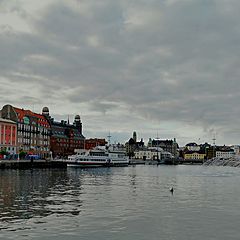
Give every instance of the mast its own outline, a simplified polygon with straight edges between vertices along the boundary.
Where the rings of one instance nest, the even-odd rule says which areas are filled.
[[[109,147],[111,142],[111,138],[112,136],[110,134],[110,130],[109,133],[107,137],[108,139],[108,145]]]

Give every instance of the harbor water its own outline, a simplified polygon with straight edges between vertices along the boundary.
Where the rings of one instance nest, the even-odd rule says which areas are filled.
[[[197,166],[188,166],[141,165],[128,167],[110,168],[82,169],[77,168],[29,170],[0,170],[0,239],[30,239],[73,240],[78,239],[85,240],[121,240],[153,240],[158,239],[165,240],[223,240],[240,239],[240,230],[239,226],[240,218],[240,169],[231,167]],[[168,190],[173,187],[173,194]]]

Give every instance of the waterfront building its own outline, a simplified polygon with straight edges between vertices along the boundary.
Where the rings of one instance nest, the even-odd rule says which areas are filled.
[[[98,146],[104,146],[108,143],[107,142],[105,139],[91,138],[89,139],[85,139],[84,143],[84,147],[87,151],[88,150],[92,149]]]
[[[164,150],[160,148],[156,148],[152,147],[152,148],[139,149],[134,152],[134,156],[136,159],[149,160],[160,160],[161,158],[161,154],[163,151]]]
[[[207,159],[211,159],[215,157],[216,157],[216,146],[211,146],[207,148],[206,149],[206,157]]]
[[[231,148],[226,146],[217,146],[216,149],[216,157],[219,158],[229,158],[234,156],[235,155],[234,151],[235,150]]]
[[[73,124],[69,124],[69,120],[67,121],[62,120],[60,121],[56,121],[50,116],[48,107],[44,107],[42,111],[42,114],[48,122],[51,128],[50,135],[50,149],[53,157],[66,157],[75,153],[75,149],[84,149],[84,142],[85,138],[82,133],[82,124],[81,119],[79,115],[76,115]]]
[[[17,126],[16,122],[6,119],[0,118],[0,151],[10,155],[9,156],[11,157],[17,153]]]
[[[118,143],[113,143],[115,144],[110,144],[109,147],[110,150],[113,151],[122,151],[126,152],[126,148],[124,144]]]
[[[134,152],[137,150],[145,148],[144,147],[144,142],[142,138],[141,141],[138,142],[137,140],[137,136],[136,132],[133,132],[133,137],[129,139],[129,141],[125,143],[127,155],[130,157],[133,157],[134,156]]]
[[[173,158],[173,155],[169,152],[164,151],[162,148],[156,147],[149,147],[147,148],[139,149],[134,152],[134,157],[135,159],[148,160],[161,160]]]
[[[8,105],[4,105],[1,111],[2,118],[10,120],[17,124],[17,148],[16,152],[18,153],[23,152],[29,155],[37,155],[41,158],[48,158],[50,151],[50,126],[48,122],[43,115],[33,112],[29,110],[22,109]]]
[[[199,151],[200,150],[200,146],[198,145],[196,144],[198,143],[193,142],[191,143],[186,144],[186,149],[189,151]]]
[[[159,147],[163,149],[164,151],[172,153],[174,157],[177,157],[178,155],[178,149],[179,147],[177,143],[175,137],[174,140],[165,140],[157,139],[153,139],[151,143],[148,144],[152,146],[153,147]]]
[[[236,145],[232,146],[232,148],[234,151],[235,155],[240,155],[240,146],[239,145]]]
[[[206,153],[203,151],[188,151],[184,153],[184,159],[187,160],[201,160],[203,161],[206,157]]]

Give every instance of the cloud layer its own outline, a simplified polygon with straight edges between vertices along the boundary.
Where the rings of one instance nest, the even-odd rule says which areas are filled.
[[[181,144],[201,138],[202,141],[210,141],[215,133],[218,143],[235,144],[240,143],[238,121],[240,114],[238,107],[240,88],[239,84],[240,22],[239,12],[240,2],[236,0],[210,0],[206,1],[184,0],[151,0],[147,1],[137,0],[127,1],[97,0],[74,0],[64,1],[46,0],[34,5],[27,1],[1,1],[0,47],[0,81],[1,85],[0,96],[2,104],[10,103],[30,108],[34,105],[40,111],[44,105],[49,105],[52,115],[65,117],[69,114],[81,113],[85,130],[89,136],[104,135],[109,131],[113,132],[115,139],[126,140],[135,129],[144,139],[158,135],[162,138],[177,138]]]

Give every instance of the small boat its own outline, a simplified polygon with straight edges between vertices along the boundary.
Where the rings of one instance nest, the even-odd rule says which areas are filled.
[[[129,164],[129,159],[124,151],[116,150],[112,150],[104,148],[97,147],[91,150],[83,151],[77,154],[69,156],[67,160],[66,159],[67,165],[67,166],[72,167],[102,167],[123,166],[128,166]]]

